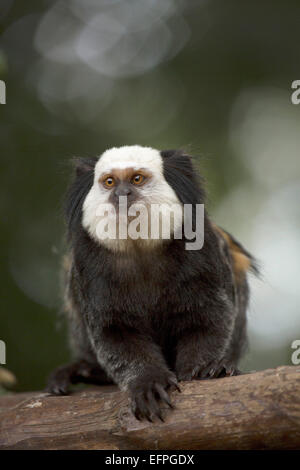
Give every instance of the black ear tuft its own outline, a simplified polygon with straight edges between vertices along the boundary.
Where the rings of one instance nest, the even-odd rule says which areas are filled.
[[[203,186],[203,181],[197,173],[193,165],[191,157],[181,150],[166,150],[160,152],[163,160],[165,178],[168,183],[174,190],[180,201],[184,204],[204,204],[205,194]]]
[[[75,176],[67,192],[64,205],[66,222],[68,226],[68,233],[69,239],[71,239],[81,223],[83,203],[89,191],[93,184],[94,176],[94,171],[98,158],[76,158],[73,159],[73,163],[75,168]]]
[[[72,161],[75,168],[76,176],[80,176],[88,172],[93,172],[94,170],[95,165],[98,159],[96,158],[88,158],[74,157]]]

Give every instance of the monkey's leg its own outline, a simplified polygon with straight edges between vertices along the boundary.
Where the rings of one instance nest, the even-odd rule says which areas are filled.
[[[215,363],[210,365],[209,371],[206,371],[201,378],[219,378],[231,376],[241,375],[242,373],[238,367],[239,361],[245,350],[247,345],[246,324],[246,315],[245,311],[240,313],[236,321],[235,328],[231,339],[230,344],[223,358],[219,361]]]
[[[203,331],[195,329],[193,332],[189,332],[183,335],[178,342],[177,347],[177,352],[175,368],[178,380],[206,379],[238,375],[241,373],[237,368],[238,359],[235,354],[234,348],[234,344],[230,344],[230,335],[228,331],[220,325],[218,329],[213,333],[212,332],[204,334]]]
[[[246,312],[248,303],[249,291],[246,278],[240,279],[237,285],[237,290],[236,292],[238,304],[238,314],[235,320],[233,332],[231,339],[223,358],[218,362],[211,364],[210,370],[206,372],[206,377],[204,373],[204,378],[218,378],[239,375],[243,373],[238,369],[238,365],[241,358],[247,347],[247,321]]]
[[[71,384],[86,383],[102,385],[106,384],[113,383],[111,379],[109,379],[107,375],[98,363],[91,363],[85,360],[80,360],[69,364],[61,366],[53,371],[49,377],[46,389],[46,391],[54,395],[68,395]]]
[[[245,322],[242,324],[239,318],[237,318],[233,334],[230,343],[225,352],[222,358],[213,359],[207,366],[207,367],[199,371],[195,378],[200,379],[221,378],[239,375],[243,374],[238,368],[238,364],[243,351],[245,347],[246,339],[246,326]]]
[[[170,371],[159,347],[150,338],[131,328],[115,326],[101,328],[98,323],[90,321],[90,332],[92,340],[99,363],[104,367],[109,376],[124,390],[128,390],[130,398],[132,411],[138,420],[146,418],[150,421],[156,416],[163,420],[159,402],[163,402],[172,407],[168,391],[171,386],[177,386],[176,376]]]
[[[209,377],[214,373],[214,369],[220,364],[229,346],[234,327],[235,319],[235,313],[233,305],[228,298],[221,298],[217,305],[212,298],[212,302],[207,304],[203,313],[199,312],[199,326],[192,325],[181,332],[176,344],[176,354],[175,369],[178,380],[192,380],[192,379]]]

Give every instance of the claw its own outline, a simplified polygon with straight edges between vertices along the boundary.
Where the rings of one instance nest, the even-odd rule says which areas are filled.
[[[181,389],[177,381],[177,380],[172,378],[172,379],[169,380],[170,384],[175,387],[176,390],[181,393],[182,390]]]
[[[200,372],[198,375],[198,377],[202,378],[200,379],[205,379],[209,373],[210,367],[212,366],[209,366],[205,368],[201,371]]]
[[[226,364],[226,362],[220,361],[218,362],[211,362],[205,367],[201,370],[199,372],[197,377],[195,378],[202,380],[207,379],[227,377],[231,377],[236,375],[240,375],[241,373],[234,365]]]
[[[140,420],[142,420],[145,416],[148,420],[149,411],[146,404],[145,399],[142,395],[137,395],[139,396],[136,396],[134,401],[133,408],[135,416],[138,415],[137,419]]]
[[[163,386],[159,384],[155,384],[154,387],[155,389],[158,393],[161,400],[168,404],[170,408],[172,408],[172,404],[170,398],[168,394],[165,390]]]
[[[45,390],[50,394],[55,395],[68,395],[69,392],[68,391],[66,387],[62,387],[58,385],[57,385],[53,387],[49,387]]]
[[[153,423],[153,421],[150,414],[147,414],[146,417],[149,422]]]
[[[149,404],[151,408],[152,414],[155,415],[159,415],[160,411],[160,409],[155,398],[154,399],[153,393],[150,389],[147,393],[147,399]]]
[[[217,368],[216,369],[215,374],[215,378],[219,378],[224,370],[224,369],[226,370],[224,366],[225,365],[222,365]]]
[[[157,416],[163,423],[164,419],[160,405],[160,402],[165,403],[171,408],[174,408],[171,401],[168,391],[167,391],[170,386],[174,386],[181,393],[180,387],[178,385],[175,375],[169,371],[150,371],[147,375],[143,376],[130,384],[131,409],[137,420],[147,419],[151,424]]]

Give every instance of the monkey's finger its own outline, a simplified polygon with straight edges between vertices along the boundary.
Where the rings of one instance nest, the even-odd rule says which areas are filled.
[[[154,387],[158,394],[160,399],[166,403],[167,403],[170,408],[174,408],[174,407],[171,402],[169,395],[161,384],[155,382]]]
[[[144,417],[141,412],[139,408],[136,406],[132,404],[131,409],[133,414],[137,420],[142,421]]]
[[[133,404],[131,408],[132,410],[132,412],[136,419],[140,421],[142,419],[140,415],[139,411]]]
[[[229,366],[223,363],[223,364],[216,368],[216,371],[214,375],[215,378],[220,378],[229,377],[233,375],[234,375],[235,369],[231,366]]]
[[[205,367],[201,370],[200,370],[198,374],[198,378],[203,379],[208,377],[209,375],[210,377],[210,373],[212,373],[214,368],[212,363],[209,364],[209,365]]]
[[[64,386],[60,386],[58,389],[58,392],[63,395],[66,395],[67,394],[67,390]]]
[[[161,410],[154,395],[152,391],[149,391],[147,395],[149,404],[149,406],[151,410],[152,415],[158,417],[163,423],[164,421]]]
[[[209,370],[209,371],[207,375],[208,375],[209,378],[215,378],[217,375],[217,368],[213,367]]]
[[[56,382],[57,383],[51,382],[53,383],[48,384],[45,390],[48,393],[54,395],[67,395],[69,394],[68,385],[69,384]]]
[[[146,394],[149,405],[150,408],[153,415],[157,416],[160,420],[164,422],[161,412],[161,410],[156,400],[152,391],[153,390],[148,390],[147,394]]]
[[[151,418],[151,414],[152,413],[148,412],[145,417],[146,417],[146,418],[149,422],[153,423],[153,419]]]
[[[221,372],[223,372],[223,377],[229,377],[233,375],[234,371],[233,367],[224,365],[222,369],[221,368]]]
[[[181,389],[176,378],[171,377],[168,382],[169,382],[170,387],[171,386],[174,386],[177,391],[181,393]]]
[[[142,395],[136,395],[132,403],[132,409],[134,416],[139,420],[143,420],[141,419],[146,418],[148,421],[153,422],[150,415],[150,412],[147,406],[145,399]]]
[[[229,367],[229,368],[225,366],[225,372],[227,377],[239,375],[243,374],[241,372],[241,371],[232,366],[233,367]]]
[[[213,378],[218,378],[224,376],[224,370],[225,372],[225,376],[226,374],[226,367],[223,365],[220,366],[216,368],[214,373]]]

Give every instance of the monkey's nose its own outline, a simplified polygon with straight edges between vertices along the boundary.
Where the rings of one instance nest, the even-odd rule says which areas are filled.
[[[116,189],[115,194],[118,197],[123,196],[127,196],[131,195],[132,191],[130,187],[126,186],[124,186]]]

